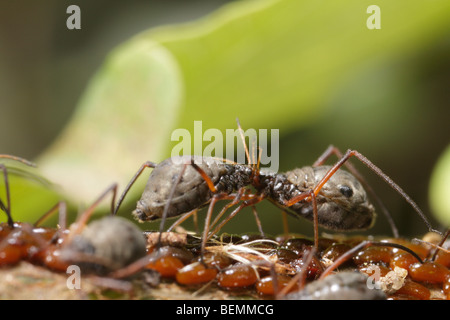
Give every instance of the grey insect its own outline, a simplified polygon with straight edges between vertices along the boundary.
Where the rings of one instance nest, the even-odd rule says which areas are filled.
[[[136,209],[133,214],[139,221],[147,221],[162,218],[164,209],[170,200],[170,205],[167,212],[167,217],[174,217],[201,207],[209,203],[214,196],[220,195],[224,197],[244,187],[251,185],[251,176],[253,173],[252,169],[247,166],[238,164],[233,165],[225,163],[221,160],[209,157],[193,156],[181,156],[167,159],[154,167],[141,198],[138,202]],[[206,173],[214,187],[214,190],[210,190],[206,180],[201,176]],[[171,197],[170,194],[177,179],[180,173],[184,168],[184,171]],[[188,166],[185,164],[193,164]]]
[[[107,216],[92,222],[85,227],[80,234],[75,235],[71,241],[66,245],[62,247],[61,254],[61,259],[76,264],[86,273],[94,273],[98,275],[105,275],[113,271],[119,270],[138,260],[146,255],[146,241],[140,229],[135,226],[132,222],[120,217]]]
[[[367,285],[368,276],[359,272],[343,271],[331,275],[321,280],[314,281],[305,286],[303,290],[287,294],[284,298],[286,300],[386,300],[387,298],[386,294],[380,289],[372,288]]]
[[[366,192],[359,181],[355,177],[345,170],[339,170],[325,183],[316,197],[317,216],[319,225],[330,230],[340,231],[361,230],[368,229],[373,225],[376,216],[374,207],[369,201]],[[283,173],[273,174],[261,174],[259,179],[265,193],[268,194],[269,199],[284,210],[312,221],[314,221],[314,207],[311,201],[303,199],[289,206],[289,200],[310,193],[331,168],[331,166],[326,166],[310,167],[308,166]]]
[[[318,244],[318,227],[342,231],[367,229],[373,225],[376,216],[374,207],[369,202],[364,187],[371,192],[388,218],[395,237],[398,237],[398,232],[388,212],[356,169],[347,161],[354,156],[379,176],[403,197],[422,218],[430,231],[434,231],[423,213],[415,202],[390,178],[364,156],[355,150],[349,150],[344,154],[331,145],[312,166],[297,169],[284,173],[266,173],[260,170],[258,165],[247,165],[210,157],[190,156],[172,157],[158,164],[151,162],[144,163],[126,187],[113,212],[118,212],[120,205],[130,188],[145,168],[153,168],[144,191],[133,214],[138,220],[145,221],[168,217],[181,216],[178,221],[182,221],[198,209],[209,204],[203,236],[203,244],[225,224],[245,207],[255,205],[261,201],[267,199],[296,216],[301,216],[314,222],[314,237],[316,248]],[[211,226],[215,224],[223,213],[233,205],[241,203],[209,234],[211,216],[214,205],[218,200],[232,200],[220,212]],[[323,164],[332,154],[341,158],[332,167]],[[249,163],[253,163],[250,158],[241,127],[237,121]],[[340,169],[344,164],[350,172]],[[253,187],[257,191],[252,193],[249,187]]]

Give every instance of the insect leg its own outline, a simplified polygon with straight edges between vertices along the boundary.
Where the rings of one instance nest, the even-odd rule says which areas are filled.
[[[262,236],[264,239],[265,235],[262,229],[262,225],[258,214],[255,206],[252,206],[252,211],[254,215],[256,222],[257,226],[261,236]]]
[[[229,216],[225,219],[208,235],[207,234],[207,239],[208,239],[214,235],[239,212],[244,208],[248,206],[252,206],[262,201],[266,196],[264,194],[261,194],[257,195],[253,195],[243,196],[244,202],[238,207],[232,212],[231,212]]]
[[[58,225],[59,227],[56,232],[51,242],[54,242],[61,237],[63,232],[67,229],[67,206],[65,201],[60,201],[55,205],[37,220],[33,225],[33,227],[37,227],[44,221],[53,214],[58,210],[59,216],[58,215],[59,220]]]
[[[11,208],[10,193],[8,175],[6,166],[4,164],[0,164],[0,168],[3,172],[5,186],[6,194],[6,200],[7,204],[5,207],[5,205],[0,199],[0,209],[2,209],[7,214],[8,218],[8,224],[11,228],[14,224],[14,222],[11,215]],[[11,155],[4,154],[0,154],[0,158],[9,159],[20,162],[28,166],[32,167],[36,167],[36,164],[33,163],[23,158]]]
[[[362,183],[364,187],[372,196],[377,202],[383,213],[386,217],[393,233],[394,237],[399,238],[399,233],[391,214],[384,204],[366,180],[356,168],[349,162],[345,162],[344,164],[351,173]],[[319,166],[323,164],[328,158],[334,154],[340,160],[343,156],[342,152],[336,147],[331,144],[320,157],[316,161],[313,165],[313,167]]]
[[[431,261],[434,262],[440,249],[441,249],[447,239],[450,235],[450,227],[446,232],[437,246],[437,247],[432,257],[431,256]]]
[[[7,222],[10,227],[13,227],[14,223],[13,219],[12,218],[10,208],[11,208],[10,197],[9,183],[8,179],[8,175],[6,167],[2,164],[0,164],[0,168],[3,172],[4,181],[6,194],[6,206],[0,199],[0,208],[5,212],[7,216],[8,222]]]
[[[216,202],[220,200],[228,199],[231,196],[227,193],[217,193],[212,197],[207,213],[205,220],[204,226],[204,230],[202,235],[201,254],[201,258],[202,260],[204,255],[207,239],[209,238],[208,236],[210,225],[211,218],[213,210],[214,207]]]
[[[113,211],[113,215],[116,215],[118,211],[120,206],[131,187],[135,182],[137,179],[141,174],[145,168],[154,168],[158,165],[152,162],[148,161],[142,165],[130,181],[123,192],[116,205],[114,210]]]
[[[354,156],[365,165],[374,172],[405,199],[413,208],[416,212],[422,219],[428,228],[429,231],[439,233],[437,234],[442,234],[441,232],[434,230],[424,214],[419,207],[406,193],[403,189],[399,186],[388,176],[379,168],[373,164],[370,160],[357,151],[355,150],[348,149],[341,159],[328,171],[322,179],[316,186],[313,190],[316,196],[320,191],[323,186],[330,178],[350,157]]]
[[[403,250],[409,253],[415,257],[422,265],[423,263],[422,259],[412,250],[402,245],[396,243],[384,242],[380,242],[368,240],[363,241],[340,256],[328,267],[324,271],[319,278],[319,280],[324,278],[330,274],[334,270],[340,266],[343,263],[353,256],[358,252],[370,246],[382,246],[391,247]]]
[[[236,194],[230,194],[230,196],[233,201],[230,202],[224,206],[220,212],[216,217],[210,226],[210,228],[211,228],[216,225],[219,220],[227,210],[231,207],[235,205],[240,201],[246,190],[245,188],[240,188]]]
[[[284,205],[288,207],[294,205],[294,204],[303,200],[312,201],[313,211],[314,234],[314,246],[317,250],[319,241],[319,236],[318,225],[319,227],[318,214],[316,196],[314,190],[310,190],[305,192],[299,194],[299,195],[295,196],[289,200],[284,200]]]
[[[316,251],[314,247],[310,251],[303,255],[301,265],[303,266],[299,272],[294,276],[284,288],[280,290],[280,292],[276,295],[276,299],[280,299],[283,298],[297,283],[298,289],[298,291],[302,290],[305,284],[306,280],[307,271],[309,266],[310,265]]]
[[[171,232],[171,231],[190,217],[195,215],[198,212],[199,208],[195,208],[195,209],[184,214],[171,225],[167,230],[167,232]]]
[[[282,210],[281,215],[282,213],[282,218],[283,228],[284,234],[287,236],[289,233],[289,226],[287,218],[287,214],[286,211]]]
[[[116,195],[118,186],[117,184],[113,184],[105,190],[97,199],[92,205],[85,210],[77,220],[77,221],[72,224],[70,228],[70,232],[68,236],[67,243],[70,243],[74,236],[80,233],[83,228],[84,228],[95,209],[101,201],[105,198],[108,193],[112,192],[113,196],[112,197],[112,207],[113,207],[115,200]]]
[[[59,222],[59,226],[63,228],[66,228],[66,204],[64,201],[60,201],[50,209],[37,220],[33,225],[34,227],[38,227],[40,225],[48,218],[57,211],[60,213]]]

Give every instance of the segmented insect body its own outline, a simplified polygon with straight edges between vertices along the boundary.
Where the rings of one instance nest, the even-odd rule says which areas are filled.
[[[252,169],[247,166],[238,164],[232,165],[211,157],[191,156],[180,156],[167,159],[156,166],[149,177],[147,184],[141,198],[137,203],[137,207],[133,214],[139,221],[147,221],[157,219],[162,217],[167,202],[170,201],[168,208],[167,217],[177,216],[203,206],[207,204],[211,199],[213,195],[206,181],[192,165],[186,165],[192,162],[195,165],[207,175],[214,185],[218,193],[231,193],[243,187],[251,184]],[[186,167],[179,181],[174,190],[173,196],[171,199],[170,194],[179,174],[183,171],[183,167]]]
[[[154,169],[133,214],[139,220],[144,221],[183,215],[179,222],[198,209],[210,203],[205,220],[205,226],[203,238],[203,248],[207,238],[216,233],[243,208],[249,206],[253,207],[262,200],[267,199],[294,215],[314,221],[314,243],[318,246],[318,226],[337,231],[363,230],[369,228],[373,225],[376,216],[374,206],[369,202],[364,186],[378,202],[380,207],[390,223],[394,236],[398,237],[398,230],[389,213],[375,193],[358,172],[348,161],[351,157],[355,157],[376,174],[405,199],[424,221],[430,231],[435,231],[416,203],[389,177],[368,159],[357,151],[349,149],[344,155],[335,146],[330,146],[312,166],[293,170],[285,173],[264,173],[259,168],[260,158],[255,165],[250,157],[241,128],[238,122],[249,165],[239,164],[223,159],[195,156],[181,156],[168,159],[159,164],[148,162],[143,164],[125,189],[115,208],[115,214],[132,185],[147,166]],[[223,208],[218,217],[234,205],[240,203],[209,235],[209,225],[214,204],[220,200],[233,200]],[[333,154],[340,159],[332,166],[327,166],[323,163]],[[254,211],[256,219],[261,232],[263,232],[255,209]],[[257,192],[251,193],[247,187],[253,187]],[[350,172],[341,169],[344,164]],[[164,219],[161,225],[161,233],[164,225]],[[218,221],[217,217],[212,226]]]
[[[340,273],[333,274],[323,279],[312,282],[307,285],[300,291],[290,293],[285,296],[284,299],[291,300],[387,300],[386,294],[382,290],[375,288],[370,288],[367,284],[368,276],[357,272],[338,272]]]
[[[348,172],[344,170],[338,170],[324,185],[317,196],[318,223],[323,227],[333,230],[341,231],[360,230],[370,228],[375,220],[375,210],[372,204],[369,203],[367,195],[362,186],[356,178]],[[266,173],[261,173],[259,177],[260,187],[260,192],[266,193],[271,201],[285,210],[297,216],[303,217],[309,220],[313,221],[313,205],[311,201],[303,200],[296,203],[289,207],[286,207],[285,202],[293,198],[314,188],[331,168],[331,166],[324,166],[312,167],[308,166],[283,173],[274,174]]]

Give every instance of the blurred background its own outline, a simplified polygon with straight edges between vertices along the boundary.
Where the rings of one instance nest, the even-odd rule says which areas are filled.
[[[433,167],[450,140],[449,118],[450,114],[450,24],[448,3],[438,1],[422,9],[417,1],[395,5],[380,0],[382,30],[368,30],[366,25],[368,1],[350,1],[338,5],[326,0],[321,6],[311,1],[227,1],[223,0],[165,1],[134,0],[125,2],[40,0],[0,2],[0,153],[15,155],[38,161],[43,176],[65,189],[65,194],[76,206],[79,199],[89,202],[107,186],[106,175],[123,186],[145,160],[159,161],[170,155],[170,132],[177,127],[193,130],[193,120],[203,120],[203,128],[235,129],[238,116],[244,129],[280,129],[280,172],[312,164],[331,143],[344,151],[349,148],[360,151],[400,185],[418,204],[437,228],[440,224],[431,213],[428,190]],[[136,42],[152,39],[174,55],[169,60],[176,65],[175,100],[168,109],[151,107],[134,115],[137,123],[129,126],[135,135],[108,149],[102,149],[108,130],[81,136],[75,128],[82,122],[83,129],[100,126],[87,108],[95,104],[101,121],[119,121],[136,102],[136,92],[124,90],[120,92],[129,105],[121,109],[108,108],[111,101],[95,97],[101,82],[118,81],[104,72],[119,54],[116,48],[132,51],[134,45],[122,45],[148,29]],[[427,231],[422,221],[399,195],[365,167],[352,160],[386,204],[403,236],[419,236]],[[98,191],[90,198],[77,197],[69,186],[75,184],[73,175],[65,177],[62,169],[52,176],[51,159],[71,164],[63,169],[76,168],[90,176],[99,175],[87,185]],[[65,151],[76,148],[69,141],[95,141],[100,141],[94,153],[79,148],[100,162],[88,168],[68,160]],[[270,204],[262,204],[257,206],[266,232],[274,234],[283,232],[279,210]],[[225,231],[243,233],[257,230],[250,209],[226,226]],[[14,198],[17,217],[32,220],[24,211],[37,207],[25,189]],[[68,30],[66,7],[76,3],[81,9],[81,30]],[[290,219],[291,231],[312,235],[311,223]],[[391,234],[385,218],[381,214],[370,234]],[[128,217],[145,182],[145,177],[120,214]],[[148,131],[145,118],[165,125],[165,130]],[[124,128],[114,122],[118,136]],[[78,180],[88,181],[79,175]]]

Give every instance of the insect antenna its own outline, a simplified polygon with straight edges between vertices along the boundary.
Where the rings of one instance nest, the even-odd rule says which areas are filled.
[[[379,168],[375,165],[367,158],[357,151],[355,150],[348,149],[344,155],[325,175],[322,179],[316,186],[313,190],[316,196],[320,191],[323,186],[340,167],[353,156],[355,157],[375,173],[406,200],[421,218],[426,225],[429,231],[438,233],[442,235],[442,233],[438,231],[433,229],[431,224],[428,220],[425,215],[417,204],[407,195],[405,191],[388,176]]]
[[[11,155],[5,154],[0,154],[0,158],[10,159],[16,161],[20,162],[28,166],[32,167],[36,167],[36,164],[26,159],[19,157]]]
[[[244,149],[249,166],[252,166],[252,160],[250,157],[248,148],[246,142],[243,129],[242,128],[240,124],[240,122],[238,118],[236,118],[238,128],[242,143],[243,143]]]
[[[349,161],[344,163],[346,167],[357,179],[371,195],[375,200],[378,204],[381,210],[387,219],[393,233],[394,237],[398,238],[399,234],[398,229],[389,211],[386,207],[383,202],[370,185],[358,170]],[[330,145],[320,157],[316,161],[313,165],[315,167],[321,165],[333,154],[340,160],[343,156],[342,152],[339,149],[332,145]]]

